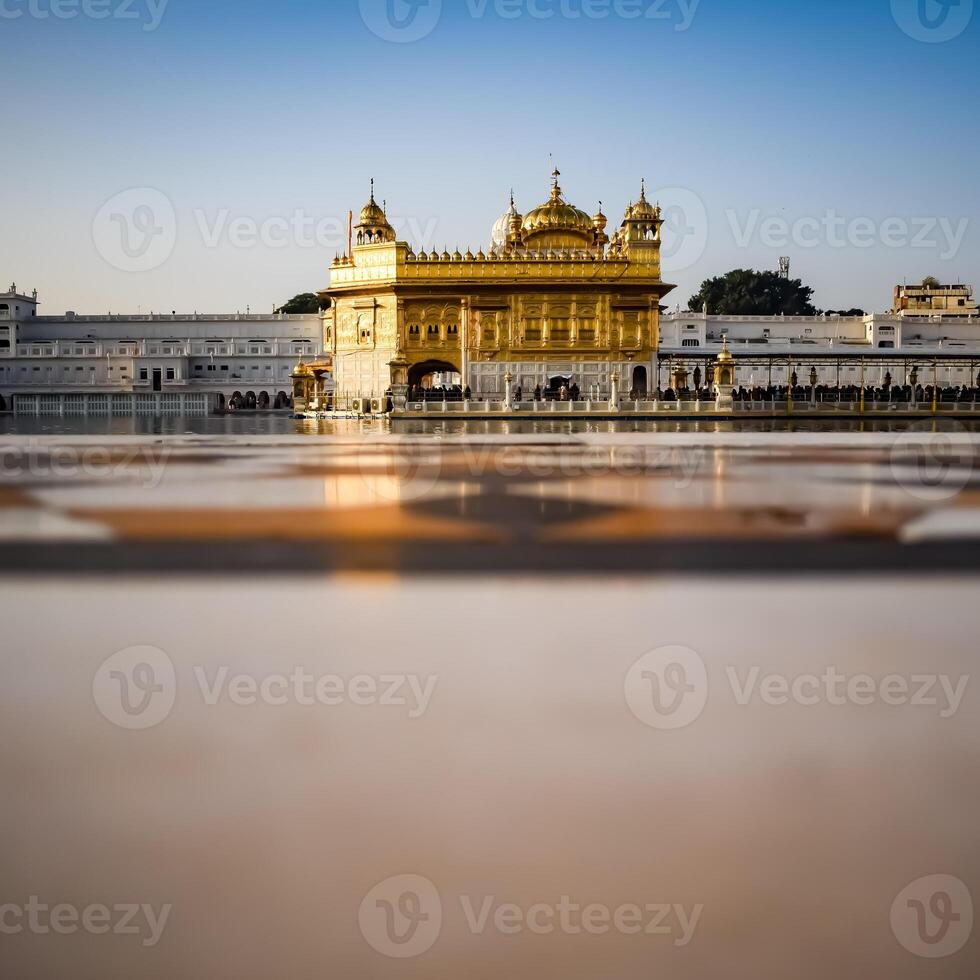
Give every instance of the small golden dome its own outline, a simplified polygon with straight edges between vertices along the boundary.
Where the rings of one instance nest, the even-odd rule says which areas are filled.
[[[303,362],[301,362],[292,370],[292,377],[297,378],[314,376],[314,373],[310,366]]]
[[[387,224],[387,219],[381,207],[377,204],[372,196],[371,200],[362,209],[360,213],[359,224],[364,225],[380,225]]]
[[[640,199],[636,204],[632,204],[627,215],[635,220],[653,220],[659,218],[659,210],[646,199],[645,192],[645,179],[641,183],[641,194]]]
[[[728,338],[726,333],[723,338],[723,345],[721,350],[716,357],[716,361],[720,363],[729,363],[733,361],[733,357],[728,347]]]
[[[395,233],[387,218],[384,208],[378,205],[374,196],[374,181],[372,177],[371,184],[371,195],[368,203],[361,209],[358,223],[356,227],[358,234],[358,244],[369,244],[379,242],[390,242],[395,240]]]

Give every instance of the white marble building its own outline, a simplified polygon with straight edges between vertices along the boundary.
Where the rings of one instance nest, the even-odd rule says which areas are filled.
[[[205,414],[233,404],[260,410],[287,406],[291,391],[291,372],[300,359],[312,359],[322,352],[321,320],[318,315],[195,314],[145,315],[38,315],[37,293],[23,294],[13,286],[0,296],[0,408],[28,414]]]
[[[878,385],[889,372],[894,384],[906,384],[911,371],[916,368],[920,385],[932,384],[934,373],[942,386],[975,385],[980,367],[980,317],[949,316],[921,317],[890,313],[851,317],[781,317],[716,316],[703,313],[675,312],[662,315],[659,360],[660,388],[668,387],[671,365],[684,364],[692,374],[698,366],[704,375],[707,363],[715,359],[726,335],[736,364],[736,384],[747,386],[784,385],[795,370],[802,384],[809,384],[810,370],[816,368],[819,385],[859,384],[863,368],[866,385]]]

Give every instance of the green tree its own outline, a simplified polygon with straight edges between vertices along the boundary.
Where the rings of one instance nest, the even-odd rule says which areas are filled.
[[[782,314],[789,315],[814,315],[818,312],[811,302],[812,288],[804,286],[800,280],[785,279],[776,272],[736,269],[723,276],[703,281],[698,293],[690,299],[690,309],[697,311],[706,305],[710,314],[773,316]]]
[[[295,296],[284,305],[274,311],[278,314],[306,314],[319,312],[320,308],[318,297],[312,293],[303,293]]]
[[[826,315],[831,316],[851,317],[860,316],[865,316],[867,312],[862,309],[856,308],[852,308],[847,310],[830,310],[824,311]]]

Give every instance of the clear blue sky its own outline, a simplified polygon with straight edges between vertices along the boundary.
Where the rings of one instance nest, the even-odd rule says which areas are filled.
[[[980,211],[977,50],[980,22],[970,0],[947,12],[930,0],[926,11],[957,37],[928,44],[898,24],[916,16],[918,0],[700,0],[690,17],[692,0],[442,0],[441,9],[392,1],[413,30],[433,29],[419,40],[396,44],[373,33],[366,22],[384,25],[385,0],[341,0],[94,0],[98,19],[84,0],[0,0],[0,89],[3,93],[0,277],[40,291],[44,312],[269,310],[295,293],[324,287],[345,213],[365,203],[370,175],[410,239],[424,232],[430,246],[483,247],[512,186],[524,211],[546,198],[552,152],[568,198],[591,213],[599,200],[617,222],[643,175],[685,236],[666,277],[681,287],[667,301],[684,305],[701,280],[739,266],[773,268],[784,253],[824,307],[888,308],[894,283],[933,274],[942,279],[980,280]],[[146,272],[119,268],[110,234],[123,226],[95,218],[107,200],[131,188],[156,188],[173,204],[176,240]],[[78,17],[36,16],[58,2],[77,7]],[[299,233],[280,227],[297,216],[308,224]],[[244,218],[236,245],[229,224]]]

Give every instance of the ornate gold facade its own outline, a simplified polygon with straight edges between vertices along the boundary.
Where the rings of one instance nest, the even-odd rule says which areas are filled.
[[[396,400],[436,371],[459,373],[475,398],[501,396],[508,371],[525,392],[559,377],[575,381],[583,392],[609,389],[611,375],[619,373],[624,387],[646,388],[655,377],[661,300],[672,287],[661,281],[660,258],[662,217],[659,207],[648,202],[643,189],[638,202],[627,207],[621,226],[609,237],[606,233],[607,220],[601,211],[592,217],[565,201],[555,172],[549,200],[522,217],[514,205],[496,222],[487,252],[417,252],[399,240],[372,194],[354,230],[350,252],[333,260],[330,287],[322,292],[325,350],[332,353],[337,397],[379,397],[391,388]]]

